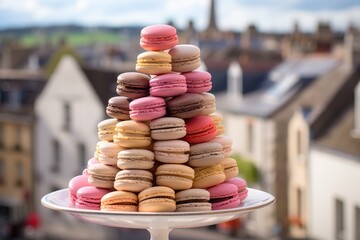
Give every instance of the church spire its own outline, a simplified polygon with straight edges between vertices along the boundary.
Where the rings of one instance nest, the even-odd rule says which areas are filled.
[[[209,30],[211,31],[215,30],[216,32],[217,28],[216,22],[215,9],[215,0],[210,0],[210,6],[209,21],[207,29],[209,32]]]

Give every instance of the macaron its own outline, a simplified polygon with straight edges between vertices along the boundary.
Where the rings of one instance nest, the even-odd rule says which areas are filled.
[[[98,124],[98,136],[100,140],[107,141],[113,141],[113,136],[115,133],[115,129],[116,125],[118,122],[118,120],[114,118],[110,118],[112,119],[107,119],[102,121],[99,123]]]
[[[185,212],[204,211],[211,211],[211,203],[209,203],[210,198],[210,194],[207,190],[203,189],[196,188],[192,188],[192,189],[183,190],[178,192],[175,194],[176,208],[176,212]]]
[[[238,190],[238,195],[241,201],[245,200],[247,198],[248,194],[248,190],[246,186],[247,185],[245,180],[239,177],[233,177],[235,178],[231,178],[225,181],[227,183],[231,183],[237,186]]]
[[[225,157],[223,152],[222,145],[219,143],[206,142],[202,143],[196,144],[190,147],[190,153],[189,160],[188,164],[193,167],[204,167],[216,164],[218,164],[222,161],[223,161]]]
[[[155,75],[170,73],[172,68],[171,61],[171,55],[165,52],[155,51],[147,51],[149,52],[144,52],[140,54],[137,56],[136,71],[142,73],[146,74]]]
[[[231,178],[235,177],[239,174],[239,170],[237,165],[237,161],[235,159],[231,158],[224,158],[219,164],[223,166],[226,177],[226,181],[227,180]]]
[[[217,134],[215,135],[219,136],[222,136],[225,132],[225,128],[222,124],[223,119],[221,114],[217,113],[213,113],[209,115],[213,120],[215,126],[217,130]]]
[[[134,72],[127,72],[120,74],[117,78],[117,86],[116,91],[118,95],[126,97],[132,99],[134,99],[147,96],[149,95],[149,84],[150,76],[147,75],[142,73]],[[126,104],[126,102],[124,106],[125,108]]]
[[[149,96],[147,97],[139,98],[134,100],[129,104],[130,112],[130,118],[137,121],[149,121],[163,116],[166,114],[166,110],[165,101],[164,99],[160,97]]]
[[[117,97],[113,97],[108,100],[108,105],[106,108],[106,114],[110,117],[115,118],[119,120],[126,120],[130,119],[129,112],[129,102],[132,101],[128,98],[124,96],[115,96]]]
[[[83,170],[82,174],[85,175],[89,175],[88,170],[89,166],[93,165],[94,164],[100,164],[100,163],[96,158],[92,158],[90,159],[89,159],[87,163],[87,167]]]
[[[108,189],[93,187],[95,186],[88,186],[80,188],[77,192],[77,199],[75,205],[77,208],[91,210],[100,210],[101,202],[101,198],[106,194],[110,192]]]
[[[207,92],[211,90],[212,86],[211,78],[212,78],[211,74],[209,72],[205,71],[196,70],[196,71],[187,72],[180,74],[185,77],[187,86],[187,92],[192,93],[202,93]]]
[[[177,96],[183,94],[187,91],[187,86],[185,77],[179,74],[173,73],[167,73],[169,74],[164,74],[156,76],[150,80],[150,95],[160,97],[170,97]]]
[[[104,143],[105,142],[109,142],[107,141],[98,141],[96,144],[95,150],[94,153],[94,157],[97,161],[99,158],[98,154],[99,156],[99,148],[100,144]]]
[[[117,166],[121,169],[151,169],[154,165],[154,153],[151,151],[144,149],[127,149],[119,152],[117,158]]]
[[[211,93],[203,93],[201,94],[203,97],[204,103],[204,107],[202,112],[200,113],[203,115],[208,115],[214,113],[216,110],[216,100],[215,96]]]
[[[77,194],[76,196],[78,189],[79,189],[86,186],[91,186],[88,182],[88,175],[79,175],[74,177],[68,182],[70,200],[73,206],[75,204],[77,198]]]
[[[166,186],[171,188],[174,190],[183,190],[191,188],[193,184],[194,174],[194,170],[190,167],[185,165],[179,164],[162,164],[157,168],[155,173],[156,177],[156,184],[160,186]]]
[[[157,140],[170,140],[179,139],[185,136],[186,135],[186,131],[185,122],[183,119],[174,117],[163,117],[151,121],[149,124],[151,131],[151,135],[152,139]]]
[[[235,208],[239,206],[240,204],[240,199],[238,195],[238,191],[237,187],[233,184],[229,183],[224,183],[217,185],[207,189],[209,191],[210,195],[210,201],[212,205],[212,210],[217,210]]]
[[[104,195],[101,199],[101,211],[111,211],[132,212],[137,212],[138,204],[138,199],[137,194],[131,192],[123,191],[114,191]]]
[[[116,175],[114,184],[114,188],[117,190],[127,191],[131,192],[135,192],[137,193],[143,190],[152,186],[153,176],[151,172],[144,170],[133,169],[130,169],[126,170],[120,170]]]
[[[120,151],[124,149],[124,148],[117,144],[113,142],[104,142],[99,145],[99,150],[98,161],[106,165],[112,165],[116,166],[117,164],[117,156]]]
[[[232,153],[232,146],[233,142],[231,138],[226,136],[218,136],[211,140],[210,142],[214,142],[222,144],[223,150],[225,157],[230,157]]]
[[[161,162],[164,163],[185,163],[189,160],[189,156],[190,146],[188,142],[181,140],[165,140],[163,141],[156,141],[154,144],[153,148],[156,160]]]
[[[102,164],[94,164],[89,167],[88,170],[89,175],[88,182],[92,185],[96,187],[102,188],[113,189],[114,182],[116,174],[120,170],[116,167]]]
[[[214,138],[215,138],[217,133],[216,128],[211,117],[202,115],[201,115],[186,120],[186,127],[187,135],[185,136],[185,140],[191,144],[193,144],[205,142],[210,141]]]
[[[114,137],[114,142],[125,148],[141,148],[149,146],[151,144],[150,129],[148,125],[142,122],[140,122],[132,120],[127,120],[119,122],[116,125],[116,133],[117,133]]]
[[[201,63],[200,54],[200,50],[197,46],[189,44],[180,44],[170,49],[168,53],[171,55],[172,63],[172,71],[175,72],[188,72],[193,71],[200,67]]]
[[[140,41],[140,45],[143,49],[151,51],[161,51],[169,49],[177,45],[178,41],[178,37],[177,35],[176,28],[172,26],[168,25],[161,24],[157,24],[155,25],[151,25],[146,27],[141,30],[140,37],[141,35]]]
[[[169,116],[183,118],[191,118],[200,115],[203,110],[204,106],[204,102],[203,98],[201,94],[191,93],[185,93],[185,94],[175,97],[167,101],[167,112]]]
[[[172,189],[168,187],[162,186],[153,186],[155,187],[148,188],[142,191],[138,194],[139,203],[138,210],[140,212],[174,212],[176,209],[175,195],[175,191]]]
[[[225,175],[223,167],[220,165],[211,165],[211,166],[199,168],[195,168],[195,176],[193,186],[193,188],[206,188],[214,186],[223,182],[226,180],[226,175]]]

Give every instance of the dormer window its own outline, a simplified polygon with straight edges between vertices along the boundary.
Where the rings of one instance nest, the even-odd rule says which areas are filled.
[[[71,105],[67,102],[66,101],[63,105],[63,130],[66,131],[70,131],[71,127]]]

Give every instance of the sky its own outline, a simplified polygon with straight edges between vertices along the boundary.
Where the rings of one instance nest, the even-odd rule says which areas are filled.
[[[179,28],[185,27],[190,19],[194,21],[196,30],[203,30],[207,25],[210,0],[26,0],[22,1],[10,0],[0,0],[0,29],[29,26],[33,25],[42,26],[68,24],[77,24],[89,26],[97,26],[101,25],[112,26],[141,26],[153,24],[172,22]],[[233,30],[242,31],[250,24],[255,24],[262,31],[286,32],[292,29],[295,21],[299,23],[300,28],[305,31],[314,31],[319,21],[329,22],[334,30],[345,30],[350,23],[360,28],[360,0],[354,0],[236,0],[216,0],[216,7],[217,25],[222,30]]]

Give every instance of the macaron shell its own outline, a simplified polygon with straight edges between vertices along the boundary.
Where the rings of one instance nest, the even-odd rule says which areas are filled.
[[[207,189],[209,191],[210,195],[210,201],[212,204],[212,209],[215,210],[234,208],[239,206],[240,204],[240,200],[238,195],[238,191],[237,187],[233,184],[229,183],[224,183],[211,187]]]
[[[193,71],[199,68],[201,64],[200,54],[200,50],[197,46],[189,44],[179,44],[169,50],[169,54],[171,55],[172,61],[172,71],[177,72],[188,72]]]
[[[69,181],[68,185],[69,189],[69,194],[72,204],[74,205],[77,198],[76,194],[77,194],[78,189],[79,189],[86,186],[91,186],[88,182],[88,175],[79,175],[74,177]]]
[[[196,70],[198,71],[195,71],[187,72],[180,74],[182,75],[186,78],[187,88],[187,92],[192,93],[202,93],[210,91],[212,87],[211,76],[210,72]]]
[[[175,198],[177,204],[176,207],[176,212],[197,211],[210,211],[211,209],[211,205],[209,202],[210,197],[210,193],[207,190],[203,189],[192,188],[192,189],[183,190],[176,193]]]
[[[186,120],[186,127],[187,135],[185,136],[185,140],[191,144],[193,144],[205,142],[212,140],[216,135],[216,130],[215,126],[211,117],[207,116],[204,116],[200,115],[202,116],[197,116],[190,119]]]
[[[151,169],[154,165],[154,153],[151,151],[144,149],[127,149],[119,152],[118,155],[117,166],[121,169]]]
[[[110,117],[115,118],[119,120],[126,120],[130,119],[129,112],[129,105],[130,99],[126,97],[122,96],[115,96],[117,97],[113,97],[108,100],[108,105],[106,108],[106,114]]]
[[[145,189],[153,186],[152,185],[153,176],[151,172],[144,170],[133,169],[131,170],[122,170],[117,173],[115,178],[114,187],[117,191],[118,190],[133,192],[140,192]]]
[[[175,190],[182,190],[191,188],[193,184],[194,175],[194,171],[192,168],[185,165],[179,164],[163,164],[158,167],[155,174],[156,176],[156,181],[157,185],[169,187]]]
[[[189,165],[193,167],[204,167],[218,164],[222,161],[223,161],[225,157],[222,149],[222,145],[219,143],[203,142],[205,143],[196,144],[191,146],[190,148]]]
[[[204,102],[203,98],[201,94],[191,93],[185,93],[185,94],[175,97],[167,101],[167,112],[169,116],[181,118],[191,118],[200,115],[204,107]]]
[[[131,102],[129,106],[130,110],[130,118],[137,121],[149,121],[163,116],[167,113],[166,112],[165,102],[163,98],[150,96],[148,97],[140,98],[135,100]]]
[[[179,95],[184,94],[187,90],[187,86],[186,81],[184,76],[178,74],[172,73],[168,73],[170,74],[165,74],[159,75],[155,77],[150,80],[150,93],[152,96],[165,97],[170,97]]]
[[[149,84],[150,76],[147,75],[142,73],[136,72],[127,72],[120,74],[117,78],[117,86],[116,91],[118,95],[132,99],[134,99],[147,96],[149,95]],[[126,105],[126,103],[124,103],[124,108]]]
[[[141,30],[140,37],[141,35],[140,42],[140,46],[146,50],[153,51],[160,51],[169,49],[177,45],[178,41],[178,37],[176,33],[176,28],[173,27],[169,25],[159,24],[155,25],[151,25],[146,27]]]
[[[100,208],[101,198],[106,194],[110,192],[108,189],[99,188],[92,186],[81,187],[77,192],[77,199],[75,205],[76,207],[84,209],[88,209],[99,210]]]
[[[221,165],[212,165],[212,166],[200,168],[195,168],[195,176],[193,184],[193,188],[208,188],[224,182],[226,178],[223,168]]]
[[[104,211],[116,211],[133,212],[137,212],[138,198],[136,194],[130,192],[122,191],[113,191],[103,196],[101,200],[101,210]]]
[[[211,203],[207,202],[193,202],[195,203],[191,203],[177,204],[176,207],[176,212],[187,212],[204,211],[210,211],[212,210],[212,206]]]
[[[162,52],[153,51],[149,51],[140,54],[137,56],[136,71],[142,73],[152,75],[156,75],[170,73],[172,68],[171,61],[171,57],[168,53]]]
[[[231,178],[225,181],[228,183],[231,183],[237,186],[238,190],[238,194],[241,201],[242,201],[247,198],[248,192],[248,190],[246,186],[246,181],[243,179],[239,177],[233,177],[235,178]]]
[[[218,136],[216,137],[209,142],[216,142],[222,144],[223,148],[223,150],[225,157],[230,157],[232,153],[232,146],[233,142],[231,138],[226,136]]]
[[[113,185],[115,178],[116,175],[119,170],[117,167],[105,165],[103,164],[93,164],[95,165],[91,165],[88,169],[88,173],[90,174],[88,181],[90,184],[96,187],[102,188],[113,189]]]
[[[139,204],[139,212],[172,212],[176,210],[175,194],[174,190],[168,187],[162,186],[156,186],[144,190],[142,191],[138,194]]]
[[[155,140],[172,140],[179,139],[185,136],[186,134],[185,122],[184,120],[180,118],[170,117],[164,117],[153,120],[149,123],[151,131],[151,137]]]
[[[226,177],[226,180],[236,177],[239,173],[239,170],[237,165],[237,161],[235,159],[231,158],[226,158],[219,163],[219,164],[223,166]]]
[[[190,151],[190,145],[186,141],[178,140],[168,140],[166,141],[158,141],[154,143],[154,147],[153,148],[155,156],[155,159],[161,162],[166,163],[185,163],[189,160],[189,156],[188,152]]]
[[[204,108],[201,114],[204,115],[209,115],[215,112],[216,110],[216,103],[215,96],[213,94],[209,93],[202,93],[201,95],[203,96],[204,102]]]

